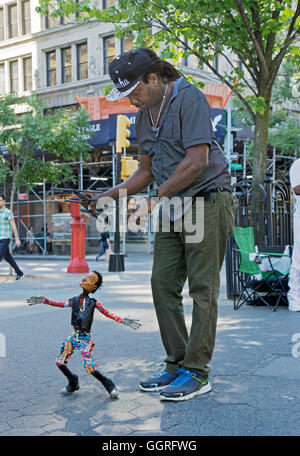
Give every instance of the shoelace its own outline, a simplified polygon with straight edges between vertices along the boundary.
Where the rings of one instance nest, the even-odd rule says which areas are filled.
[[[176,387],[180,386],[185,383],[187,379],[191,377],[192,374],[193,376],[192,372],[188,371],[184,369],[180,369],[177,371],[178,377],[168,386]]]
[[[168,372],[164,370],[162,370],[157,373],[152,375],[153,378],[158,378],[163,375],[167,374]]]

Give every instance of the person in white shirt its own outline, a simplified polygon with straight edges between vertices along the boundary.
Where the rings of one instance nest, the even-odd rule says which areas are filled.
[[[289,290],[288,294],[289,308],[290,311],[300,311],[300,158],[296,159],[290,169],[290,181],[294,196],[295,202],[295,209],[293,222],[294,245],[293,249],[292,262],[290,270],[289,279]]]

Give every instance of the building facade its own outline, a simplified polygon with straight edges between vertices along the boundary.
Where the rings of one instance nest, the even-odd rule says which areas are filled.
[[[92,21],[86,22],[75,15],[55,18],[49,15],[45,18],[36,11],[38,0],[0,0],[0,95],[16,92],[19,96],[30,95],[33,91],[46,103],[49,111],[66,106],[71,112],[80,109],[75,97],[87,97],[104,96],[105,87],[111,83],[108,74],[108,65],[115,56],[132,48],[132,36],[127,36],[121,39],[115,37],[113,24]],[[18,224],[21,235],[25,240],[31,225],[38,234],[36,246],[39,253],[46,253],[49,239],[52,240],[52,249],[59,253],[67,244],[59,241],[59,230],[64,226],[65,239],[70,239],[69,224],[69,204],[51,192],[51,183],[44,183],[43,191],[40,185],[24,200],[18,199]],[[94,188],[95,180],[113,182],[113,157],[111,144],[92,151],[90,163],[75,163],[78,173],[78,188],[83,189]],[[199,66],[199,61],[193,55],[180,61],[182,71],[189,73],[207,83],[217,83],[216,77],[208,68]],[[123,235],[123,247],[133,239],[136,245],[143,244],[142,250],[151,250],[148,226],[139,236]],[[98,233],[94,222],[89,219],[87,251],[95,251],[98,247],[97,239]],[[108,8],[113,4],[114,0],[96,0],[97,8]],[[214,60],[214,66],[226,65],[226,61],[219,57]],[[138,201],[140,195],[128,201],[128,207],[134,207],[133,200]],[[18,106],[20,115],[25,110],[26,106]],[[55,238],[54,226],[59,226]],[[132,153],[136,155],[137,149],[133,146]],[[30,205],[29,200],[35,203]]]

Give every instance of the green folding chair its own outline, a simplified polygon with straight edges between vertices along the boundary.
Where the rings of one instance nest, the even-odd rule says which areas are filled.
[[[286,248],[284,252],[278,252],[280,248],[276,247],[260,249],[260,251],[255,247],[254,240],[253,226],[241,227],[235,226],[233,236],[238,249],[233,249],[240,255],[240,263],[238,269],[233,272],[237,278],[241,288],[239,295],[234,295],[234,309],[237,310],[245,303],[255,305],[264,304],[273,311],[276,311],[281,300],[288,304],[287,299],[287,283],[291,258]]]

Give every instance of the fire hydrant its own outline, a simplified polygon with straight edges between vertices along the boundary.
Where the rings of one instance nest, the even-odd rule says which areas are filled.
[[[72,196],[72,199],[78,199],[78,203],[76,202],[70,202],[70,208],[71,216],[75,219],[70,223],[71,227],[71,255],[70,262],[67,269],[67,273],[84,273],[89,272],[89,267],[86,261],[85,254],[86,228],[86,222],[82,220],[83,214],[80,214],[80,199],[76,196]]]

